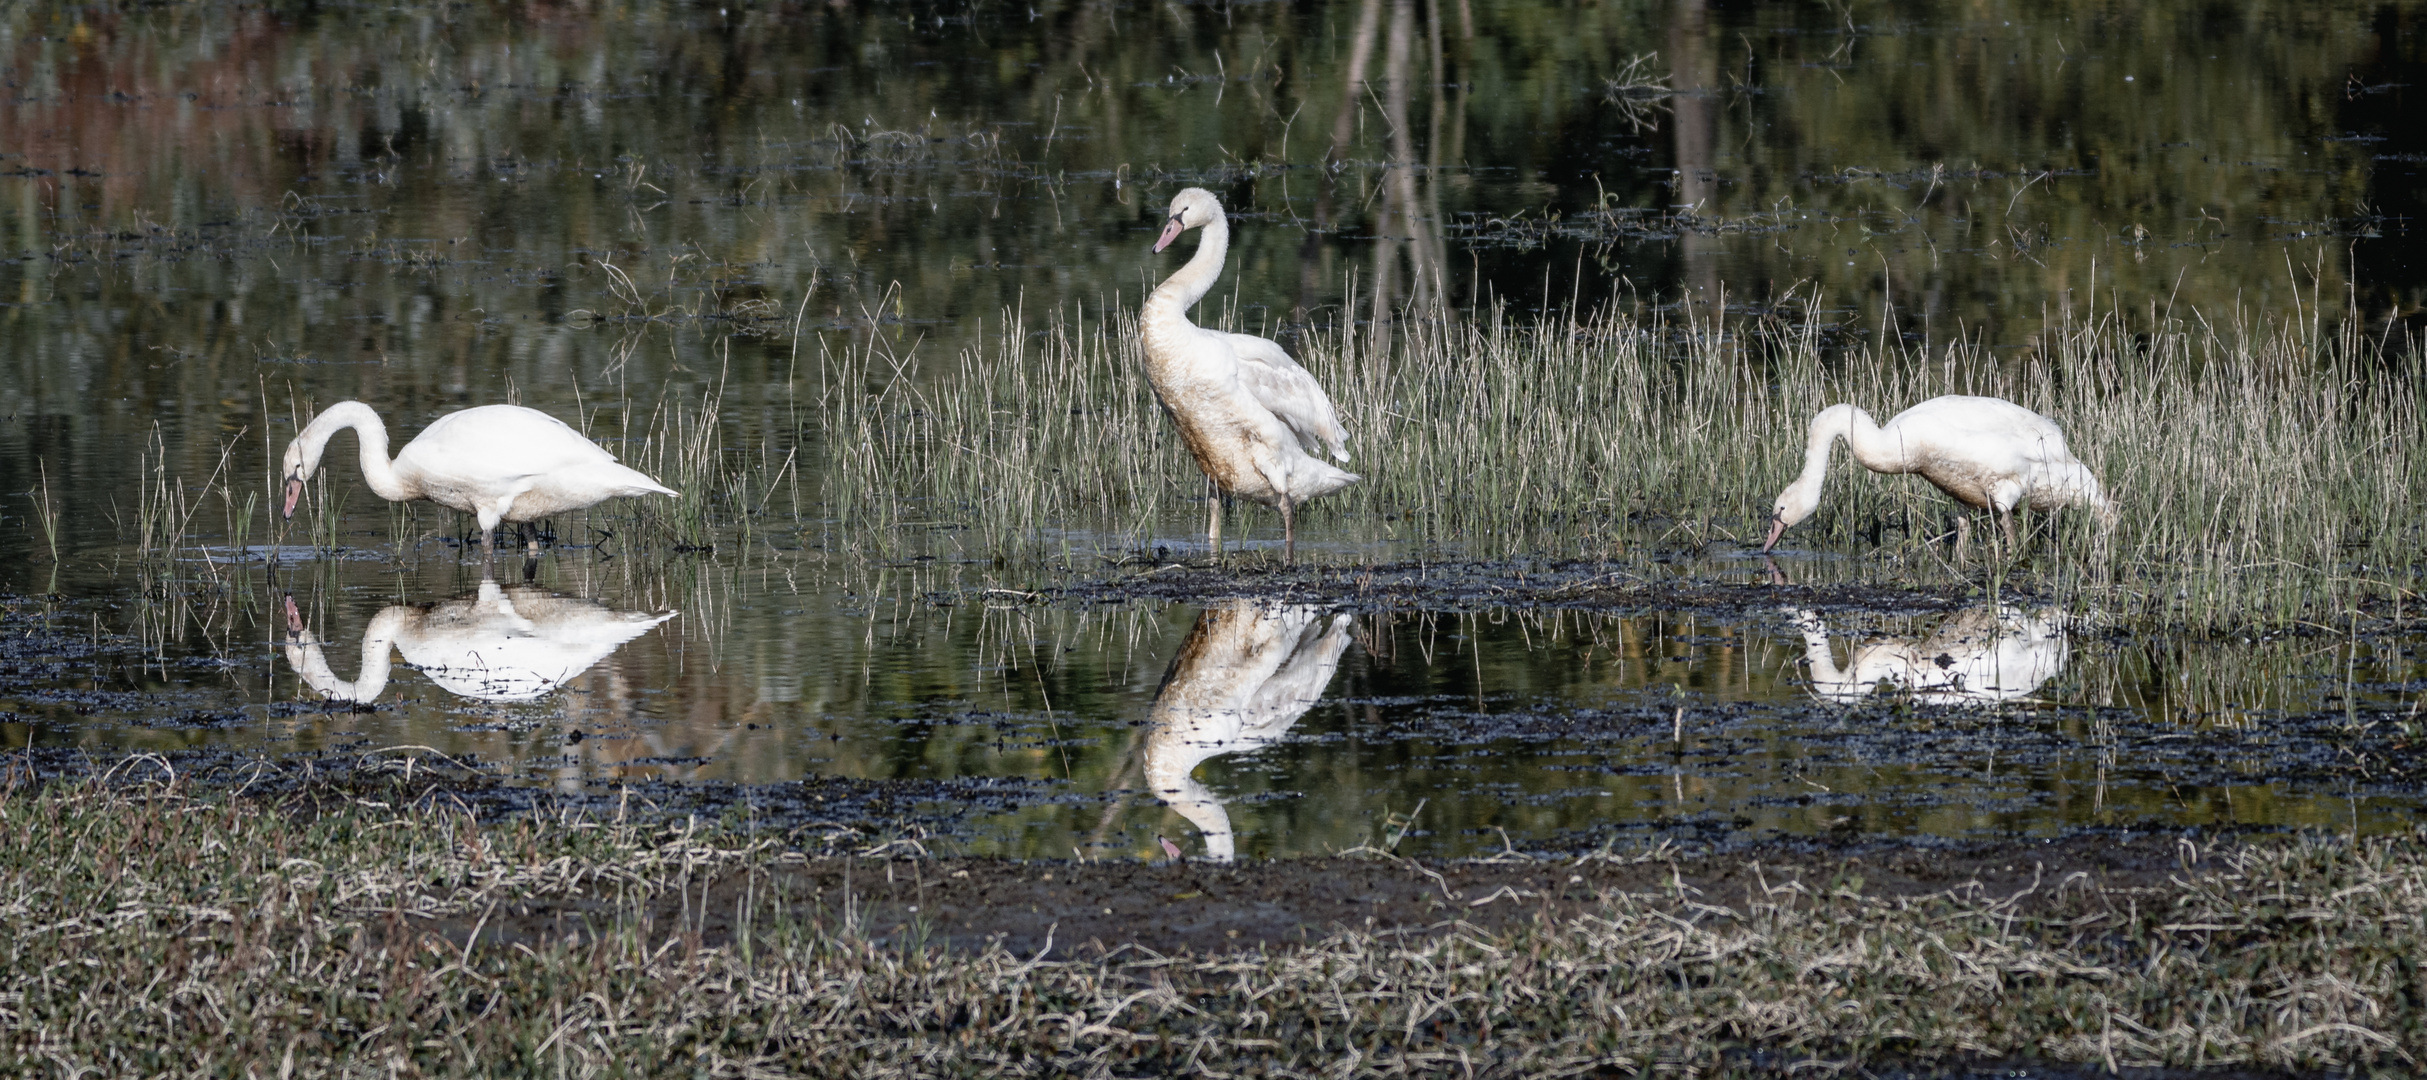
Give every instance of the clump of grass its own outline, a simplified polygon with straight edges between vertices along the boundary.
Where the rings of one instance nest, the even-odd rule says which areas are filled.
[[[1030,552],[1054,529],[1100,526],[1111,515],[1129,537],[1142,537],[1152,510],[1186,486],[1202,494],[1202,481],[1169,432],[1143,371],[1133,315],[1117,309],[1089,333],[1084,307],[1070,321],[1057,317],[1033,340],[1021,314],[1007,312],[993,353],[964,352],[949,366],[936,371],[914,350],[898,352],[874,335],[855,353],[819,352],[817,368],[825,500],[837,532],[878,555],[912,548],[923,530],[975,531],[958,542],[969,548],[1003,554]]]
[[[958,1075],[1103,1069],[1126,1076],[1210,1070],[1360,1076],[1457,1069],[1528,1075],[1661,1069],[1749,1073],[1747,1049],[1775,1059],[1843,1064],[2014,1055],[2106,1066],[2232,1066],[2402,1074],[2427,1054],[2419,956],[2427,940],[2427,836],[2272,841],[2192,858],[2165,884],[2120,890],[2073,878],[2002,897],[1972,885],[1923,896],[1868,894],[1859,879],[1746,872],[1768,887],[1737,898],[1672,889],[1605,893],[1583,911],[1498,930],[1455,924],[1427,937],[1344,931],[1305,946],[1203,955],[1031,955],[880,939],[850,895],[814,901],[782,888],[786,868],[829,855],[831,840],[784,841],[740,827],[573,816],[483,824],[399,786],[295,808],[122,779],[0,792],[0,875],[15,930],[0,941],[11,982],[0,1060],[13,1070],[234,1076],[248,1066],[312,1076],[365,1066],[425,1076],[604,1071]],[[902,866],[899,846],[859,867],[872,878]],[[722,882],[726,910],[694,902]]]
[[[638,512],[670,539],[675,551],[713,550],[716,544],[710,510],[712,502],[728,501],[735,479],[724,468],[722,435],[718,420],[722,391],[713,387],[703,391],[695,407],[671,391],[658,403],[631,463],[678,493],[669,501],[660,496],[638,502]]]

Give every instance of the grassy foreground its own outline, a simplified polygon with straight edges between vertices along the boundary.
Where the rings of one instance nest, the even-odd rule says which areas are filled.
[[[2427,1053],[2427,833],[2368,841],[2286,840],[2212,853],[2159,888],[2120,893],[2050,881],[2028,903],[1969,891],[1901,898],[1795,885],[1747,902],[1684,892],[1607,895],[1582,915],[1493,931],[1454,925],[1426,938],[1342,933],[1303,948],[1203,956],[1037,957],[876,941],[842,904],[807,907],[744,890],[727,940],[710,941],[687,899],[714,882],[773,880],[785,865],[830,856],[724,826],[529,819],[483,826],[458,813],[355,797],[305,808],[187,790],[64,784],[0,794],[0,869],[8,930],[0,959],[0,1070],[13,1075],[1079,1075],[1720,1074],[1854,1060],[2015,1054],[2110,1066],[2224,1064],[2409,1073]],[[499,911],[528,906],[571,913],[583,933],[479,935]]]

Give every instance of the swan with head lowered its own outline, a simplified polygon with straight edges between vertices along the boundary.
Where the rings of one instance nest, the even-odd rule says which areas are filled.
[[[1298,505],[1361,479],[1318,458],[1318,450],[1346,463],[1346,433],[1325,390],[1277,344],[1262,337],[1203,329],[1191,323],[1186,313],[1210,290],[1224,267],[1229,236],[1226,218],[1217,197],[1202,188],[1188,188],[1175,195],[1154,251],[1161,252],[1189,229],[1203,229],[1195,256],[1150,295],[1140,315],[1148,377],[1195,461],[1219,492],[1275,506],[1283,517],[1285,559],[1294,558],[1294,511]],[[1221,506],[1218,494],[1211,501],[1209,541],[1215,560],[1221,556]]]
[[[617,461],[615,456],[550,415],[516,405],[488,405],[441,415],[390,460],[386,427],[370,405],[346,400],[321,411],[302,430],[285,451],[283,516],[291,519],[309,478],[319,469],[326,445],[341,429],[353,428],[358,436],[362,477],[377,495],[390,501],[426,500],[474,515],[481,529],[484,554],[494,556],[493,530],[503,521],[525,526],[544,517],[584,508],[613,497],[677,493]]]
[[[2052,419],[2000,398],[1951,395],[1930,399],[1901,412],[1882,426],[1864,409],[1843,402],[1824,409],[1810,421],[1803,472],[1777,496],[1764,552],[1772,550],[1785,530],[1807,518],[1818,508],[1833,446],[1842,437],[1859,464],[1878,473],[1917,473],[1966,506],[1992,512],[2013,544],[2012,512],[2021,505],[2044,511],[2077,504],[2094,510],[2104,527],[2113,527],[2118,513],[2091,470],[2069,452],[2062,429]],[[1959,552],[1969,533],[1969,518],[1958,518]]]

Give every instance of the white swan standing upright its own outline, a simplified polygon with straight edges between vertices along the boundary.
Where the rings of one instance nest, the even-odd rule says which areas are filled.
[[[475,515],[482,532],[484,553],[494,556],[493,530],[502,522],[526,524],[548,516],[587,507],[612,497],[676,493],[643,474],[617,462],[615,456],[546,413],[513,405],[491,405],[462,410],[439,417],[389,460],[387,429],[370,405],[346,400],[323,410],[303,428],[285,451],[283,516],[291,519],[309,477],[318,470],[327,442],[340,430],[353,427],[359,438],[362,476],[375,493],[391,502],[422,499]]]
[[[330,699],[367,704],[377,699],[388,682],[394,650],[443,689],[462,697],[495,702],[531,701],[575,678],[623,645],[677,614],[618,611],[592,601],[562,597],[534,587],[501,588],[494,580],[484,580],[475,595],[428,605],[396,604],[381,610],[365,629],[357,678],[342,680],[328,667],[321,642],[306,628],[293,597],[286,598],[285,611],[291,637],[283,646],[289,664],[313,690]]]
[[[1189,774],[1207,758],[1257,749],[1281,739],[1324,693],[1351,638],[1351,618],[1344,613],[1326,618],[1320,608],[1308,605],[1270,606],[1251,601],[1235,601],[1203,611],[1175,660],[1150,711],[1151,728],[1145,751],[1145,774],[1154,794],[1202,831],[1208,860],[1225,863],[1235,858],[1235,838],[1226,809],[1219,797]]]
[[[1152,293],[1141,310],[1141,325],[1148,377],[1194,459],[1219,491],[1277,507],[1283,517],[1285,559],[1294,557],[1294,508],[1299,504],[1361,480],[1317,458],[1314,451],[1327,448],[1333,458],[1346,463],[1345,432],[1324,389],[1277,344],[1263,337],[1199,329],[1186,314],[1212,287],[1224,267],[1228,238],[1227,218],[1214,194],[1190,187],[1176,194],[1154,251],[1160,252],[1188,229],[1204,229],[1194,257]],[[1221,507],[1218,493],[1210,510],[1209,544],[1217,561],[1221,554]]]
[[[2012,510],[2023,504],[2042,511],[2069,505],[2088,506],[2111,529],[2118,515],[2093,472],[2069,453],[2062,430],[2053,420],[2001,398],[1953,395],[1931,398],[1900,413],[1882,426],[1866,411],[1849,403],[1834,404],[1814,416],[1808,429],[1805,465],[1800,477],[1778,495],[1763,552],[1771,551],[1785,530],[1817,510],[1834,441],[1844,438],[1857,462],[1878,473],[1917,473],[1963,504],[1992,512],[2013,542]],[[1960,549],[1969,532],[1969,518],[1958,518]]]
[[[1869,695],[1882,680],[1909,692],[1915,699],[1938,704],[1993,704],[2028,696],[2063,668],[2069,656],[2069,640],[2059,616],[2053,610],[2031,613],[2011,604],[1981,605],[1956,612],[1924,639],[1889,639],[1855,646],[1842,667],[1835,662],[1825,625],[1814,611],[1784,608],[1804,637],[1813,694],[1827,700],[1849,704]]]

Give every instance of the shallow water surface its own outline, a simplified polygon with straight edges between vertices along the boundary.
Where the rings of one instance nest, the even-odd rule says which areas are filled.
[[[1983,838],[2230,824],[2380,830],[2414,820],[2427,792],[2386,758],[2407,741],[2422,677],[2416,640],[2313,638],[2191,644],[2138,641],[2053,609],[1978,599],[1919,614],[1783,606],[1738,613],[1400,609],[1271,601],[1047,603],[927,564],[809,580],[797,568],[697,565],[680,575],[568,552],[541,560],[533,581],[484,579],[477,561],[360,558],[231,570],[251,582],[224,611],[137,611],[149,636],[103,635],[7,685],[7,744],[163,751],[226,747],[270,754],[432,752],[514,783],[600,796],[625,783],[696,782],[780,800],[783,783],[807,777],[982,783],[983,799],[948,798],[907,814],[939,850],[1036,856],[1153,855],[1158,835],[1212,857],[1316,854],[1369,846],[1427,855],[1730,843],[1783,833]],[[15,632],[77,637],[125,612],[19,601],[7,615]]]

